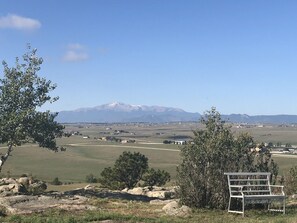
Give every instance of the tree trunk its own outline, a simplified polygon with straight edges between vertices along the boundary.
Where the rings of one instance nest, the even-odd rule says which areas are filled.
[[[8,158],[9,155],[10,157],[10,153],[11,153],[13,149],[11,148],[14,146],[10,145],[9,146],[7,150],[7,153],[6,154],[1,156],[0,159],[0,173],[2,169],[2,167]]]

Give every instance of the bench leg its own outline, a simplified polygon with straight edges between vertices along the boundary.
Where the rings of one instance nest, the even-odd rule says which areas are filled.
[[[242,217],[244,217],[245,206],[244,205],[244,197],[242,200]]]
[[[229,199],[228,209],[228,213],[230,211],[231,203],[231,196]]]
[[[232,197],[230,197],[229,200],[228,208],[228,212],[233,213],[243,214],[242,215],[244,218],[244,198],[234,198],[235,200],[240,199],[242,199],[242,211],[239,210],[241,209],[237,210],[239,209],[235,210],[232,210],[231,207]]]
[[[285,208],[286,200],[285,198],[281,200],[273,200],[269,203],[268,204],[268,211],[272,211],[283,212],[281,213],[285,214]],[[273,201],[276,202],[277,202],[278,209],[277,207],[277,209],[275,208],[271,208],[271,205]],[[275,204],[274,205],[275,207]]]
[[[285,214],[285,207],[286,199],[284,197],[283,202],[283,214]]]

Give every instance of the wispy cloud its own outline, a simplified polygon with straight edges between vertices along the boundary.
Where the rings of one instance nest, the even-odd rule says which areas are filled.
[[[1,17],[0,18],[0,28],[7,28],[23,30],[32,30],[37,29],[41,27],[41,22],[35,19],[24,17],[18,15],[12,14],[8,14],[7,16]]]
[[[73,43],[75,44],[68,44],[67,48],[70,50],[85,50],[86,48],[86,47],[78,43]]]
[[[80,44],[76,43],[77,44],[70,44],[67,46],[67,50],[63,58],[63,61],[70,62],[74,62],[83,61],[89,59],[89,56],[87,52],[86,51],[86,47]]]
[[[68,51],[67,51],[63,58],[64,61],[70,62],[74,62],[86,60],[89,58],[88,54],[84,52],[79,52],[70,50]]]

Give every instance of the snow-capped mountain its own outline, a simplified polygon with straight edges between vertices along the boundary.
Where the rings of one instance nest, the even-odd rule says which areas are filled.
[[[154,112],[166,112],[171,111],[182,112],[186,112],[183,110],[178,108],[174,108],[158,106],[154,106],[138,105],[132,105],[119,102],[112,102],[114,103],[105,104],[90,108],[81,108],[74,111],[80,112],[78,111],[90,111],[95,110],[100,111],[104,110],[117,111],[127,112],[140,111],[149,112],[147,111]]]
[[[123,103],[119,102],[114,102],[109,104],[105,104],[91,108],[81,108],[71,111],[61,111],[56,119],[60,122],[72,123],[77,122],[157,122],[155,123],[164,122],[187,121],[198,121],[200,117],[200,113],[190,113],[178,108],[165,107],[159,106],[133,105]]]
[[[89,122],[96,123],[109,123],[116,122],[120,123],[129,122],[148,122],[153,123],[172,122],[195,121],[199,121],[201,115],[198,113],[190,113],[178,108],[165,107],[159,106],[133,105],[118,102],[114,102],[109,104],[105,104],[90,108],[82,108],[71,111],[61,111],[57,117],[57,121],[64,123]],[[244,114],[231,114],[229,115],[222,115],[222,119],[234,123],[244,123],[255,124],[259,123],[266,124],[266,123],[273,124],[297,124],[297,115],[263,115],[251,116]]]

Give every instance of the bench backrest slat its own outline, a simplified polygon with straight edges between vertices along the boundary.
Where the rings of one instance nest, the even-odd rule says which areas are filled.
[[[250,175],[248,176],[258,175],[256,176],[261,175],[271,175],[271,173],[269,172],[227,172],[223,174],[226,175],[230,175],[243,176]]]
[[[270,181],[267,179],[256,179],[252,178],[254,179],[230,179],[230,182],[235,182],[248,181],[252,182],[259,181]]]
[[[240,185],[230,185],[230,187],[235,186],[250,187],[269,187],[269,185],[267,184],[244,184]]]
[[[243,190],[243,192],[254,193],[264,192],[262,193],[266,192],[269,192],[270,194],[270,190]]]

